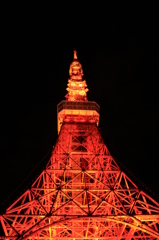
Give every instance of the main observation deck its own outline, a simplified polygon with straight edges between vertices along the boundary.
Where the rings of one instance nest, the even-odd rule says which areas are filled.
[[[75,122],[75,123],[79,122],[83,122],[96,123],[98,127],[99,121],[100,111],[100,107],[96,102],[92,101],[72,101],[62,100],[57,106],[57,130],[59,135],[59,133],[63,122]]]

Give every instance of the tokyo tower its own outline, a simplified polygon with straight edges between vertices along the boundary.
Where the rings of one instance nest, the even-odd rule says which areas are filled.
[[[135,185],[131,180],[119,167],[108,150],[101,136],[98,128],[100,112],[100,106],[95,102],[87,100],[87,85],[85,80],[83,80],[83,73],[82,66],[77,57],[77,52],[74,50],[74,59],[70,66],[69,73],[70,77],[68,81],[66,99],[57,105],[57,129],[59,134],[50,159],[46,167],[41,173],[29,189],[12,204],[7,209],[4,214],[0,216],[0,221],[4,234],[0,239],[29,240],[63,239],[76,240],[88,239],[92,240],[123,239],[159,239],[159,203],[158,203]]]

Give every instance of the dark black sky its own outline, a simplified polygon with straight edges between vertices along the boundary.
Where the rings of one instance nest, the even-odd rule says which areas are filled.
[[[73,58],[73,49],[77,49],[78,57],[83,67],[84,75],[89,89],[88,98],[97,102],[101,106],[100,130],[106,144],[112,155],[123,164],[128,170],[121,165],[122,169],[142,188],[156,199],[159,194],[159,160],[158,155],[159,133],[158,129],[159,115],[158,103],[159,59],[159,32],[158,6],[154,4],[144,5],[126,5],[88,6],[73,6],[69,9],[61,3],[61,8],[49,7],[44,10],[42,6],[38,8],[29,7],[8,7],[3,10],[3,18],[1,30],[1,102],[1,119],[0,150],[1,154],[0,165],[0,208],[2,212],[13,200],[27,189],[46,164],[49,157],[49,153],[57,138],[56,105],[65,98],[69,66]],[[141,186],[140,180],[147,186]],[[44,155],[48,156],[42,161]]]

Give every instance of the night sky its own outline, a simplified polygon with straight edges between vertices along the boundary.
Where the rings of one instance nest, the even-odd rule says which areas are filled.
[[[159,31],[158,6],[149,2],[149,5],[133,5],[118,4],[103,6],[72,6],[70,10],[61,4],[61,8],[53,7],[44,10],[42,6],[38,8],[26,7],[8,7],[3,10],[3,20],[1,30],[1,98],[1,102],[0,167],[0,209],[1,213],[18,197],[29,187],[45,166],[50,156],[51,150],[57,139],[57,121],[56,108],[58,103],[65,99],[69,67],[73,59],[73,49],[77,50],[78,58],[83,67],[84,75],[89,89],[88,100],[97,102],[101,108],[100,122],[99,127],[103,138],[111,154],[117,161],[122,170],[142,189],[159,202],[159,162],[158,151],[159,137],[158,124],[159,120],[158,95],[159,89],[158,85],[159,77]]]

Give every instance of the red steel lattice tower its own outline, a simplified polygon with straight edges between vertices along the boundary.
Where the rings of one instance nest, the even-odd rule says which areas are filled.
[[[55,240],[66,239],[75,240],[90,239],[95,240],[100,239],[104,240],[109,239],[159,239],[159,204],[144,192],[137,187],[124,172],[122,172],[105,145],[98,129],[99,117],[99,108],[98,103],[87,101],[87,87],[86,82],[83,78],[83,72],[82,67],[77,58],[77,54],[75,50],[74,59],[69,69],[70,78],[68,81],[66,100],[58,104],[57,109],[57,126],[59,135],[56,143],[53,149],[51,157],[46,167],[28,190],[9,207],[4,214],[0,216],[0,221],[5,235],[4,239],[15,239],[19,240],[24,239],[57,239]]]

